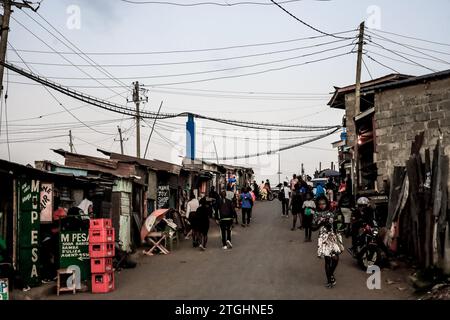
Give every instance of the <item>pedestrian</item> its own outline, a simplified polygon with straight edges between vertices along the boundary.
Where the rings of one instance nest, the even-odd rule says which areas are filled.
[[[196,212],[199,206],[200,205],[193,192],[191,192],[190,195],[189,201],[187,204],[186,213],[186,217],[188,221],[190,224],[191,229],[185,239],[189,239],[190,234],[192,237],[193,243],[193,247],[197,247],[198,245],[198,238],[197,229],[198,231]]]
[[[303,204],[303,196],[300,191],[300,185],[297,183],[292,193],[291,210],[293,218],[293,225],[291,230],[294,231],[296,227],[297,222],[297,218],[299,221],[299,229],[303,229],[303,219],[302,214],[303,208],[302,210]]]
[[[212,208],[210,204],[204,196],[199,202],[200,206],[198,208],[196,212],[196,225],[198,234],[199,248],[204,251],[206,247],[208,239],[209,223],[209,218],[212,214]]]
[[[311,192],[307,192],[305,196],[307,198],[306,199],[303,203],[302,207],[303,211],[303,227],[305,230],[305,242],[311,242],[312,230],[312,226],[313,218],[316,212],[316,205],[313,199]]]
[[[254,180],[253,183],[253,192],[255,196],[256,199],[259,199],[260,197],[260,192],[259,187],[256,182],[256,180]]]
[[[337,233],[337,228],[335,218],[333,213],[329,211],[329,205],[328,200],[324,195],[317,200],[318,211],[315,217],[316,223],[319,228],[318,247],[318,251],[317,253],[319,258],[324,258],[325,264],[325,271],[327,280],[326,287],[329,288],[333,288],[336,284],[335,271],[339,261],[339,256],[343,251],[344,249],[342,241],[342,237],[338,231]]]
[[[315,193],[316,199],[317,199],[325,195],[325,190],[321,183],[318,183],[316,189],[316,195]]]
[[[253,201],[252,196],[249,192],[248,188],[244,187],[241,190],[241,196],[240,194],[242,213],[242,227],[249,227],[250,223],[252,204],[253,206]]]
[[[237,215],[231,200],[227,199],[225,191],[222,191],[221,196],[219,208],[218,212],[215,217],[219,224],[221,231],[222,245],[224,250],[228,249],[233,247],[231,240],[231,227],[234,219]]]
[[[266,179],[265,186],[266,189],[268,193],[271,191],[271,187],[269,179]]]
[[[211,198],[213,199],[212,208],[214,211],[214,215],[217,211],[218,209],[218,205],[220,198],[219,200],[219,195],[216,191],[214,186],[212,186],[209,193],[209,198]],[[211,217],[212,219],[212,216]]]
[[[263,200],[267,200],[267,195],[268,193],[266,188],[265,185],[264,181],[263,180],[260,186],[261,198]]]
[[[333,177],[329,177],[329,178],[325,187],[326,189],[327,197],[329,201],[330,202],[334,201],[334,197],[336,188],[336,186],[332,178]]]
[[[299,183],[299,179],[298,179],[296,174],[293,174],[293,178],[290,181],[290,183],[291,191],[295,191],[296,189],[297,184]]]
[[[289,203],[291,190],[290,189],[287,182],[284,182],[283,188],[280,190],[282,206],[282,217],[288,217],[289,209]]]

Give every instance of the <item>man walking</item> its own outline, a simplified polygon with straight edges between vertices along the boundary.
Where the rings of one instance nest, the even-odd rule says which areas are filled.
[[[290,195],[291,191],[289,187],[287,182],[284,182],[284,186],[283,187],[280,191],[282,194],[282,200],[281,198],[282,206],[282,216],[288,218],[289,208]]]
[[[249,188],[243,187],[241,191],[241,195],[240,196],[241,200],[242,218],[242,227],[249,227],[250,223],[252,204],[253,206],[253,200],[251,195],[249,191]]]
[[[231,201],[226,198],[226,192],[222,190],[221,195],[219,209],[215,217],[219,222],[221,233],[223,249],[226,250],[232,248],[231,237],[231,227],[234,219],[237,215],[233,205]]]

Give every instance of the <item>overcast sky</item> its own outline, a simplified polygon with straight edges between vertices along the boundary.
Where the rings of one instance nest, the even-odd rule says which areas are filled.
[[[202,52],[128,55],[92,55],[88,56],[117,78],[126,78],[114,81],[110,79],[95,81],[87,77],[109,78],[93,67],[80,67],[84,72],[69,64],[88,64],[77,55],[63,55],[18,51],[26,62],[66,64],[62,66],[29,65],[38,73],[66,86],[119,86],[123,83],[129,86],[120,88],[75,88],[96,97],[107,98],[116,95],[111,101],[124,105],[129,97],[133,78],[148,86],[149,103],[144,106],[145,110],[156,111],[163,100],[162,112],[172,113],[186,111],[222,118],[305,125],[335,125],[341,123],[343,112],[326,107],[334,87],[354,84],[356,55],[351,54],[317,62],[249,76],[239,75],[290,66],[349,52],[353,47],[350,40],[323,37],[277,44]],[[135,5],[116,0],[44,0],[38,12],[85,53],[109,53],[169,51],[214,48],[282,41],[320,35],[292,18],[275,6],[205,6],[185,7],[151,4]],[[74,110],[71,115],[41,86],[23,84],[32,82],[9,71],[4,83],[8,88],[7,110],[11,161],[25,164],[44,159],[63,162],[62,158],[49,149],[69,148],[68,130],[72,128],[76,152],[99,156],[96,147],[119,152],[117,125],[124,131],[126,153],[135,155],[135,131],[132,119],[88,105]],[[387,31],[443,43],[450,43],[450,0],[422,1],[352,1],[348,0],[320,1],[304,0],[283,5],[286,9],[317,28],[330,33],[353,30],[364,20],[379,34],[402,43],[435,50],[425,52],[429,57],[389,42],[377,41],[386,47],[420,57],[406,56],[432,70],[448,70],[450,46],[421,42],[380,32]],[[247,131],[207,121],[198,121],[198,140],[197,157],[215,158],[214,139],[219,157],[256,153],[295,143],[321,133],[275,133]],[[18,50],[69,51],[66,47],[30,18],[28,14],[60,38],[37,14],[30,11],[14,10],[9,43]],[[319,141],[281,153],[281,170],[284,177],[300,170],[300,164],[304,162],[307,173],[312,173],[322,161],[322,167],[329,167],[331,161],[337,162],[337,153],[330,144],[340,138],[337,133]],[[158,122],[150,144],[148,157],[179,163],[185,152],[184,119],[172,119]],[[400,57],[372,46],[367,46],[368,54],[398,72],[416,75],[431,73],[426,68],[410,64]],[[278,157],[249,159],[249,165],[255,167],[259,179],[268,177],[277,181]],[[110,67],[119,64],[148,64],[218,59],[278,51],[293,50],[254,57],[209,62],[158,66]],[[365,58],[370,74],[363,68],[363,80],[382,76],[393,71]],[[3,102],[0,141],[0,158],[7,159],[5,104]],[[74,99],[52,92],[68,110],[84,104]],[[142,149],[143,153],[152,122],[148,120],[142,131]],[[228,79],[160,86],[169,83],[186,82],[224,76]],[[9,49],[7,59],[24,68],[15,52]],[[173,76],[180,74],[234,68],[226,71],[193,75]],[[222,139],[222,135],[240,137],[235,147],[235,139]],[[180,3],[194,3],[202,0],[176,0]],[[357,32],[353,31],[342,35],[355,37]],[[404,62],[392,60],[375,54],[382,54]],[[216,1],[220,3],[233,3],[239,0]],[[233,164],[245,164],[246,160],[238,160]],[[303,49],[298,48],[313,45],[320,46]],[[80,124],[76,117],[91,127]],[[36,38],[32,33],[44,41],[48,46]],[[243,137],[249,138],[247,145]],[[28,32],[18,22],[27,27]]]

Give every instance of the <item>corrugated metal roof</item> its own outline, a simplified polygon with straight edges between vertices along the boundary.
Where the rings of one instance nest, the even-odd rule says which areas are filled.
[[[438,72],[424,75],[405,79],[393,82],[380,84],[363,89],[362,92],[365,92],[371,90],[383,90],[412,85],[419,83],[428,81],[436,79],[446,78],[450,77],[450,69]]]
[[[335,87],[335,91],[332,97],[328,103],[329,107],[336,108],[345,109],[345,106],[341,97],[342,97],[349,93],[354,92],[356,88],[356,83],[348,86],[342,87]],[[373,86],[389,82],[389,83],[411,78],[414,78],[414,76],[402,74],[390,74],[385,76],[375,79],[361,83],[362,90],[366,88],[372,88]]]

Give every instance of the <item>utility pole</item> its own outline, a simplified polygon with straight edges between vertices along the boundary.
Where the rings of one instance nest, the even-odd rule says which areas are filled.
[[[365,23],[361,22],[359,29],[358,49],[357,60],[356,75],[355,90],[355,99],[354,118],[359,115],[360,111],[361,99],[361,81],[362,59],[364,41],[364,37]],[[355,133],[354,142],[354,157],[356,176],[354,180],[354,187],[353,189],[356,196],[360,183],[360,177],[358,141],[358,133],[356,120],[354,120]]]
[[[136,155],[139,159],[140,157],[140,112],[139,107],[140,107],[139,86],[139,82],[136,81],[134,84],[133,95],[133,102],[135,103],[136,107]]]
[[[148,98],[146,95],[146,90],[145,89],[140,87],[140,85],[138,81],[137,81],[133,83],[133,88],[132,95],[133,99],[132,102],[134,102],[136,106],[136,155],[139,159],[141,155],[140,148],[141,150],[140,131],[141,127],[140,126],[140,104],[144,102],[148,102]],[[141,95],[142,92],[142,97]]]
[[[121,128],[118,126],[119,139],[121,148],[121,153],[123,156],[124,152],[123,143],[124,140],[123,140]]]
[[[3,90],[3,83],[4,67],[3,63],[6,62],[6,56],[8,40],[9,29],[10,19],[11,13],[13,12],[12,5],[20,9],[30,9],[36,12],[38,10],[39,6],[37,8],[33,8],[30,4],[25,1],[24,3],[8,0],[0,0],[3,6],[3,15],[1,16],[2,20],[1,27],[0,52],[0,59],[2,63],[0,66],[0,95]]]
[[[73,153],[73,139],[71,130],[69,130],[69,137],[70,141],[69,142],[70,152]]]

